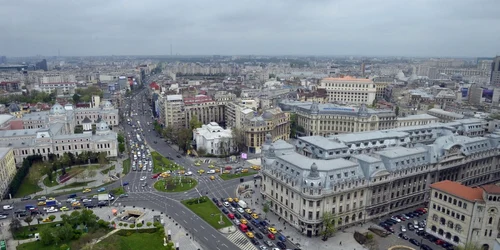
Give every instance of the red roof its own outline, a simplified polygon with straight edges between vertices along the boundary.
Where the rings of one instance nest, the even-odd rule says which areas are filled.
[[[444,181],[443,181],[431,184],[430,187],[457,197],[474,202],[474,201],[479,200],[483,200],[483,189],[478,187],[470,187],[463,185],[460,183],[447,180],[446,180]]]
[[[209,96],[201,95],[194,97],[187,97],[183,99],[184,103],[184,104],[188,105],[195,104],[211,102],[213,101]]]
[[[154,88],[155,90],[159,90],[160,88],[160,87],[156,82],[152,82],[149,86],[150,88]]]

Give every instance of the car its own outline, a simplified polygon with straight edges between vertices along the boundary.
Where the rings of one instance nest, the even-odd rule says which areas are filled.
[[[261,239],[263,239],[263,235],[261,233],[257,232],[254,234],[256,238]]]
[[[153,174],[151,177],[151,179],[157,179],[160,175],[160,173],[156,173],[158,174]]]
[[[238,207],[237,210],[239,213],[244,213],[244,210],[242,208]]]
[[[81,203],[77,201],[78,202],[73,202],[72,205],[72,207],[77,207],[81,206]]]
[[[189,171],[184,174],[186,176],[192,176],[193,175],[192,171]]]
[[[91,192],[91,189],[87,188],[88,189],[84,189],[82,193],[87,193]]]
[[[254,212],[250,209],[248,208],[244,210],[246,213],[251,214]]]
[[[396,217],[397,216],[393,216],[389,219],[391,219],[397,222],[401,222],[401,219]]]
[[[269,232],[267,235],[268,238],[272,240],[275,240],[275,235],[273,233]]]
[[[72,203],[77,201],[77,200],[73,198],[70,198],[65,201],[68,203]]]
[[[103,187],[102,187],[98,189],[97,192],[103,192],[107,189]]]
[[[207,174],[215,174],[215,170],[213,169],[209,170],[208,169]]]
[[[128,186],[129,184],[129,182],[123,182],[122,186]]]
[[[249,232],[246,232],[247,237],[252,238],[254,238],[254,234],[253,233],[248,231]]]
[[[5,215],[0,215],[0,219],[6,219],[8,217]]]
[[[146,176],[142,176],[140,179],[140,181],[143,181],[147,179],[147,177]]]
[[[197,174],[201,174],[205,173],[205,170],[201,169],[197,171],[199,173]]]
[[[409,242],[415,245],[416,246],[420,246],[420,242],[415,239],[411,238],[410,240],[409,238]]]
[[[241,224],[239,220],[238,219],[234,219],[233,221],[237,227],[238,226]]]
[[[268,228],[269,232],[271,232],[273,234],[279,233],[278,232],[274,227],[270,227]]]
[[[408,225],[407,229],[411,231],[413,231],[415,229],[413,224],[412,223],[408,223]]]
[[[442,241],[444,240],[438,239],[433,242],[437,245],[442,245],[446,242]]]
[[[384,229],[388,231],[388,232],[395,233],[394,229],[391,227],[385,227]]]
[[[60,208],[60,211],[67,211],[70,209],[65,206],[64,206]]]
[[[240,214],[236,213],[234,215],[237,219],[241,219],[242,217]]]
[[[404,218],[406,219],[404,220],[407,220],[411,218],[412,217],[410,217],[406,214],[405,214],[400,215]]]
[[[218,202],[217,198],[213,197],[212,200],[215,204],[216,203]]]
[[[46,196],[41,196],[41,197],[36,200],[39,201],[46,201],[47,197],[46,199]]]
[[[260,245],[259,241],[254,238],[250,238],[252,239],[249,241],[253,242],[251,243],[257,246]]]
[[[260,217],[255,213],[254,212],[251,216],[253,217],[251,218],[257,219]]]
[[[86,198],[81,201],[84,203],[93,202],[91,201],[93,200],[89,199]]]
[[[421,249],[426,250],[432,250],[432,248],[427,245],[423,244],[420,246]]]
[[[141,187],[146,187],[147,186],[147,182],[145,182],[141,184]]]
[[[39,206],[45,206],[46,204],[46,202],[44,201],[40,201],[36,204]]]
[[[4,205],[3,208],[3,210],[12,210],[13,208],[13,206],[11,205]]]
[[[31,196],[28,195],[21,198],[22,201],[28,200],[31,200]]]
[[[402,233],[399,233],[398,236],[403,239],[406,240],[410,239],[409,238],[408,236]]]
[[[401,225],[400,228],[401,233],[402,232],[406,232],[407,231],[404,225]]]
[[[229,202],[233,202],[233,198],[229,197],[231,198],[227,198],[226,201]]]
[[[243,218],[244,216],[247,220],[251,220],[252,218],[250,214],[243,214]]]
[[[228,214],[230,212],[225,208],[223,208],[222,211],[224,214]]]
[[[181,156],[180,155],[176,155],[177,158],[181,158]]]
[[[240,219],[240,221],[241,223],[246,225],[247,223],[248,225],[248,221],[245,219]]]
[[[265,227],[269,224],[264,220],[259,222],[261,223],[260,224]]]
[[[401,220],[401,221],[405,221],[407,219],[401,215],[396,215],[398,216],[394,216],[397,218]]]
[[[286,245],[282,242],[280,241],[276,243],[278,247],[280,247],[282,249],[286,249]]]
[[[124,194],[120,194],[119,197],[120,198],[125,198],[129,196],[127,193],[122,193]]]
[[[258,247],[260,248],[258,249],[263,250],[267,250],[269,249],[265,246],[262,245]]]
[[[227,201],[223,203],[225,207],[229,207],[230,206],[229,201],[228,203]]]
[[[53,207],[52,207],[48,209],[47,208],[47,213],[53,213],[58,212],[58,209]]]

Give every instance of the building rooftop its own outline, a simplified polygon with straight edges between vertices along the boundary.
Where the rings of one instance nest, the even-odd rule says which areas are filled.
[[[347,148],[345,147],[347,146],[342,143],[333,141],[334,140],[321,136],[307,136],[305,137],[300,137],[299,141],[300,140],[305,141],[303,142],[309,143],[318,147],[320,147],[325,150],[330,150],[334,149]]]
[[[399,117],[396,119],[400,121],[413,120],[419,120],[434,119],[438,119],[437,117],[427,114],[420,114],[416,115],[411,115],[404,117]]]
[[[459,114],[452,112],[447,111],[440,109],[434,108],[427,111],[429,112],[439,114],[452,117],[455,118],[460,119],[464,118],[464,115]]]
[[[483,189],[476,187],[469,187],[453,181],[447,180],[431,184],[430,187],[457,197],[473,202],[479,200],[483,201]]]
[[[490,194],[500,194],[500,186],[492,184],[488,184],[490,185],[484,185],[480,187],[487,193]]]
[[[371,83],[372,81],[371,79],[359,78],[357,78],[349,76],[344,76],[346,77],[336,78],[331,77],[322,79],[328,81],[345,81],[362,82]]]
[[[166,96],[167,100],[168,101],[182,101],[183,99],[182,95],[168,95]]]
[[[319,171],[329,171],[337,169],[349,168],[354,167],[358,167],[357,163],[341,158],[327,160],[319,159],[312,159],[308,157],[295,152],[285,152],[287,153],[277,154],[277,157],[284,161],[294,165],[304,170],[310,170],[312,164],[315,163],[317,166]]]
[[[8,147],[0,147],[0,159],[3,159],[7,153],[12,149]]]
[[[390,158],[395,158],[400,157],[409,156],[421,153],[423,153],[427,152],[427,149],[422,147],[409,148],[403,147],[393,147],[391,148],[385,149],[377,152],[377,154]]]
[[[11,120],[15,118],[14,116],[7,114],[0,114],[0,125],[4,124],[6,122]]]
[[[340,142],[345,142],[346,144],[354,142],[363,141],[378,140],[384,138],[403,138],[407,136],[408,135],[406,132],[402,132],[390,130],[385,130],[383,131],[369,131],[356,133],[346,134],[342,134],[333,136],[333,138],[337,138]]]

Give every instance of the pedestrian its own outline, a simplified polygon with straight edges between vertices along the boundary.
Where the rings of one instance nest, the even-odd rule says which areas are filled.
[[[342,242],[340,241],[339,245],[342,246]]]

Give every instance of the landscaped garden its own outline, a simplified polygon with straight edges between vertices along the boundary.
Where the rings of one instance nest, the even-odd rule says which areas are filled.
[[[189,200],[185,200],[181,202],[183,204],[213,227],[216,229],[227,227],[233,225],[229,220],[217,207],[208,197],[204,196],[203,197],[191,199]],[[222,218],[222,224],[220,222]]]
[[[182,192],[187,191],[197,186],[197,182],[195,179],[188,177],[180,176],[182,177],[169,177],[162,179],[161,179],[154,183],[154,188],[159,191],[164,192]]]
[[[104,175],[108,174],[111,170],[115,170],[115,166],[114,165],[101,171],[101,174],[105,174]]]
[[[220,174],[221,179],[225,180],[236,179],[234,178],[239,178],[247,176],[251,176],[257,174],[257,172],[255,171],[249,171],[245,173],[239,172],[241,173],[229,174]]]
[[[131,163],[130,159],[127,159],[123,161],[123,167],[122,174],[126,175],[127,174],[130,172],[131,167]]]
[[[94,182],[94,180],[90,181],[80,182],[73,182],[69,184],[62,186],[56,189],[57,190],[69,189],[73,188],[84,187],[88,185],[90,183]]]
[[[167,246],[163,246],[164,242],[164,234],[163,227],[160,225],[155,228],[149,229],[129,230],[121,230],[114,234],[106,238],[97,244],[92,247],[92,250],[134,250],[138,249],[145,250],[153,250],[160,249],[171,250],[175,249],[173,242],[169,242]]]
[[[153,172],[155,173],[159,173],[164,172],[168,170],[172,171],[185,169],[183,167],[168,159],[157,152],[151,152],[151,155],[153,159]]]
[[[19,245],[17,249],[25,250],[38,249],[48,250],[71,249],[84,249],[88,243],[95,239],[103,236],[112,230],[110,223],[99,218],[94,214],[92,210],[83,210],[81,211],[74,211],[70,214],[65,214],[61,215],[61,221],[51,223],[37,224],[31,222],[30,226],[21,227],[19,222],[12,222],[10,227],[13,233],[14,239],[23,239],[28,238],[36,233],[40,233],[40,241],[36,241]]]

